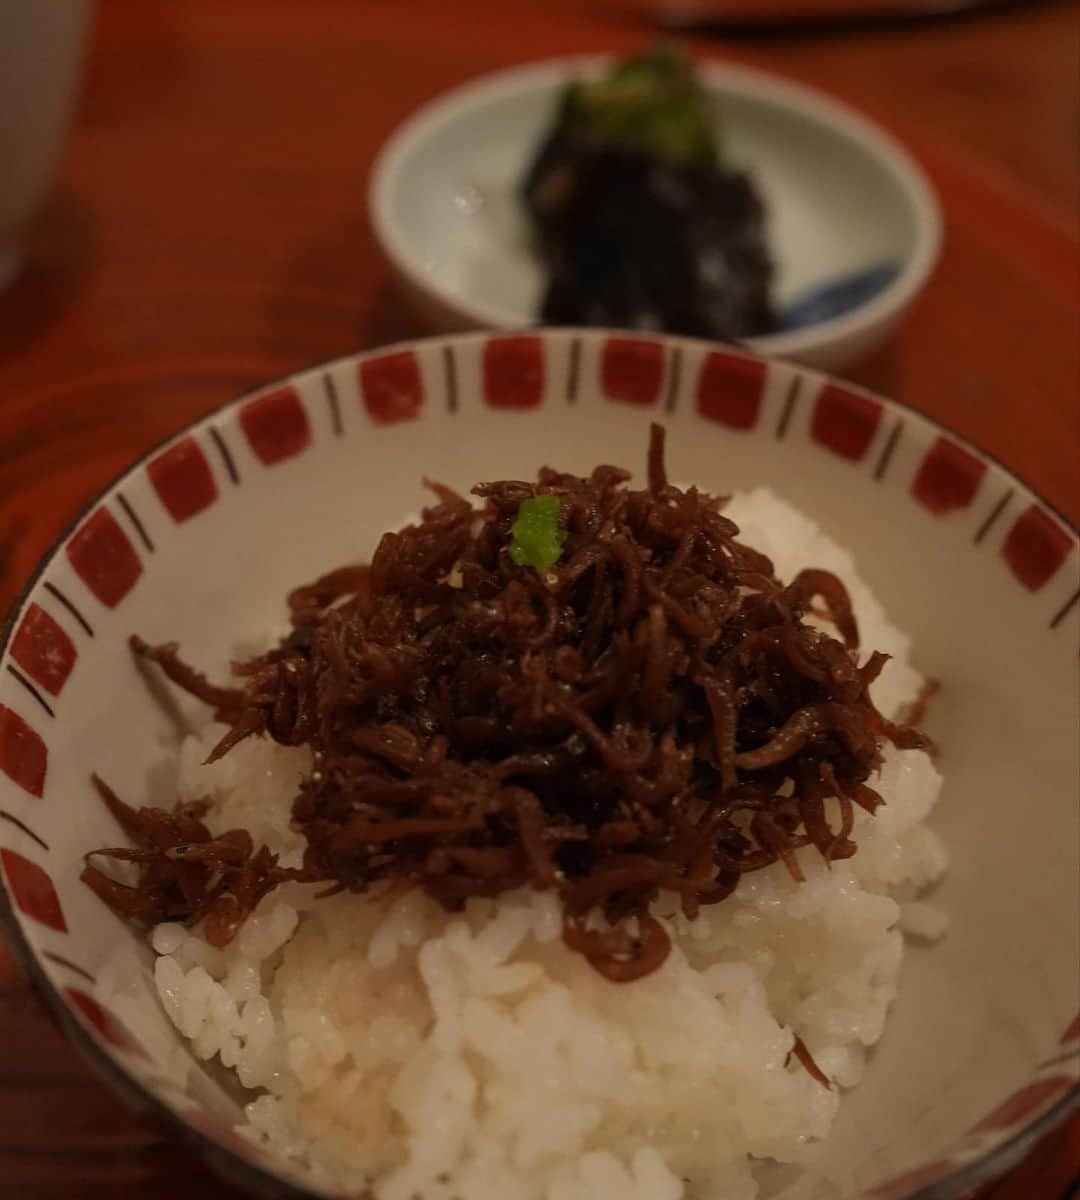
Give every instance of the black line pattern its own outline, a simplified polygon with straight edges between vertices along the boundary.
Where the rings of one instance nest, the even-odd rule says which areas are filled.
[[[116,497],[118,502],[141,541],[146,550],[150,553],[154,553],[154,545],[135,509],[123,494],[118,492]]]
[[[1059,1065],[1068,1061],[1080,1054],[1080,1044],[1071,1047],[1045,1060],[1041,1061],[1037,1066],[1040,1071]]]
[[[52,707],[45,699],[35,685],[18,669],[9,663],[7,667],[8,672],[16,679],[25,690],[29,692],[50,718],[55,717],[55,713]]]
[[[32,830],[21,820],[5,810],[0,810],[0,819],[5,820],[17,828],[41,847],[44,851],[49,852],[50,848],[47,842]]]
[[[455,414],[458,410],[457,366],[452,346],[446,344],[443,353],[445,376],[447,409],[450,414]]]
[[[238,485],[240,481],[238,472],[231,452],[221,432],[215,426],[210,426],[208,432],[222,460],[230,480],[234,485]]]
[[[329,408],[333,433],[337,436],[343,435],[343,426],[341,409],[335,381],[328,371],[322,378],[323,385]]]
[[[802,375],[796,374],[790,382],[784,402],[784,406],[776,430],[776,439],[784,439],[801,390],[802,380]]]
[[[671,354],[664,408],[667,414],[672,414],[675,410],[677,404],[682,368],[682,350],[676,347],[672,350]]]
[[[1004,511],[1011,500],[1014,493],[1011,487],[1001,498],[987,517],[974,536],[974,543],[977,545],[981,543]]]
[[[96,976],[86,969],[61,955],[49,950],[42,950],[42,957],[75,973],[91,984],[96,984]]]
[[[43,584],[44,589],[54,596],[61,605],[67,609],[89,637],[94,637],[93,629],[78,609],[55,584],[47,581]]]
[[[1080,600],[1080,589],[1071,596],[1052,618],[1049,625],[1050,630],[1056,628],[1064,619],[1072,609]]]
[[[903,418],[898,418],[883,449],[875,468],[873,477],[877,481],[883,480],[902,435],[904,423]]]
[[[569,353],[566,400],[568,405],[573,406],[577,404],[580,372],[581,346],[581,338],[575,337],[571,342]]]

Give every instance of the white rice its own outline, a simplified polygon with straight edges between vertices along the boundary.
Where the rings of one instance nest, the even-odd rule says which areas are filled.
[[[755,1159],[799,1163],[831,1127],[840,1089],[825,1090],[789,1055],[797,1033],[825,1072],[845,1089],[858,1083],[896,992],[904,930],[922,938],[940,936],[944,919],[915,895],[944,873],[945,851],[924,822],[936,799],[941,778],[925,754],[888,749],[877,788],[888,801],[875,818],[856,812],[857,856],[828,867],[809,850],[799,856],[807,881],[797,886],[782,865],[744,877],[734,897],[688,923],[664,897],[656,906],[674,940],[672,953],[660,971],[629,985],[607,982],[561,942],[559,904],[553,895],[520,890],[449,915],[416,893],[384,905],[346,894],[313,903],[312,888],[293,884],[268,896],[229,948],[214,950],[196,931],[166,924],[154,930],[155,980],[164,1009],[200,1060],[219,1059],[251,1094],[239,1131],[281,1157],[311,1185],[331,1191],[370,1191],[378,1200],[753,1200]],[[782,579],[811,563],[837,572],[851,590],[864,644],[894,655],[874,690],[886,713],[912,698],[922,679],[908,662],[909,646],[855,572],[851,558],[802,515],[765,490],[734,498],[729,511],[750,543],[771,555]],[[199,765],[220,731],[211,727],[182,746],[179,778],[184,796],[214,798],[207,823],[218,832],[241,824],[291,862],[299,858],[301,839],[288,831],[289,805],[307,753],[249,740],[212,768]]]

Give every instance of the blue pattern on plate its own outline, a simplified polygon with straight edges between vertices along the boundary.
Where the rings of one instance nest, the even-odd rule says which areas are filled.
[[[813,287],[778,313],[778,330],[786,332],[803,328],[841,316],[868,302],[890,285],[900,273],[900,264],[890,261],[877,263],[847,275]]]

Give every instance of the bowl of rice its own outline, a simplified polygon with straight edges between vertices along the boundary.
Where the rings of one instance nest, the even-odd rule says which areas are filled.
[[[805,368],[687,339],[576,329],[448,336],[340,358],[242,396],[153,449],[85,509],[44,560],[11,613],[0,644],[0,916],[20,960],[77,1046],[120,1093],[253,1196],[393,1200],[946,1200],[1001,1174],[1080,1103],[1080,833],[1077,663],[1080,558],[1075,531],[1029,487],[960,436],[901,406]]]

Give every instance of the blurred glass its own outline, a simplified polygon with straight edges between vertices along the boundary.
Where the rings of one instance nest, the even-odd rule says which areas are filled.
[[[49,190],[56,169],[71,116],[92,0],[0,0],[0,290],[19,272],[25,230]]]

